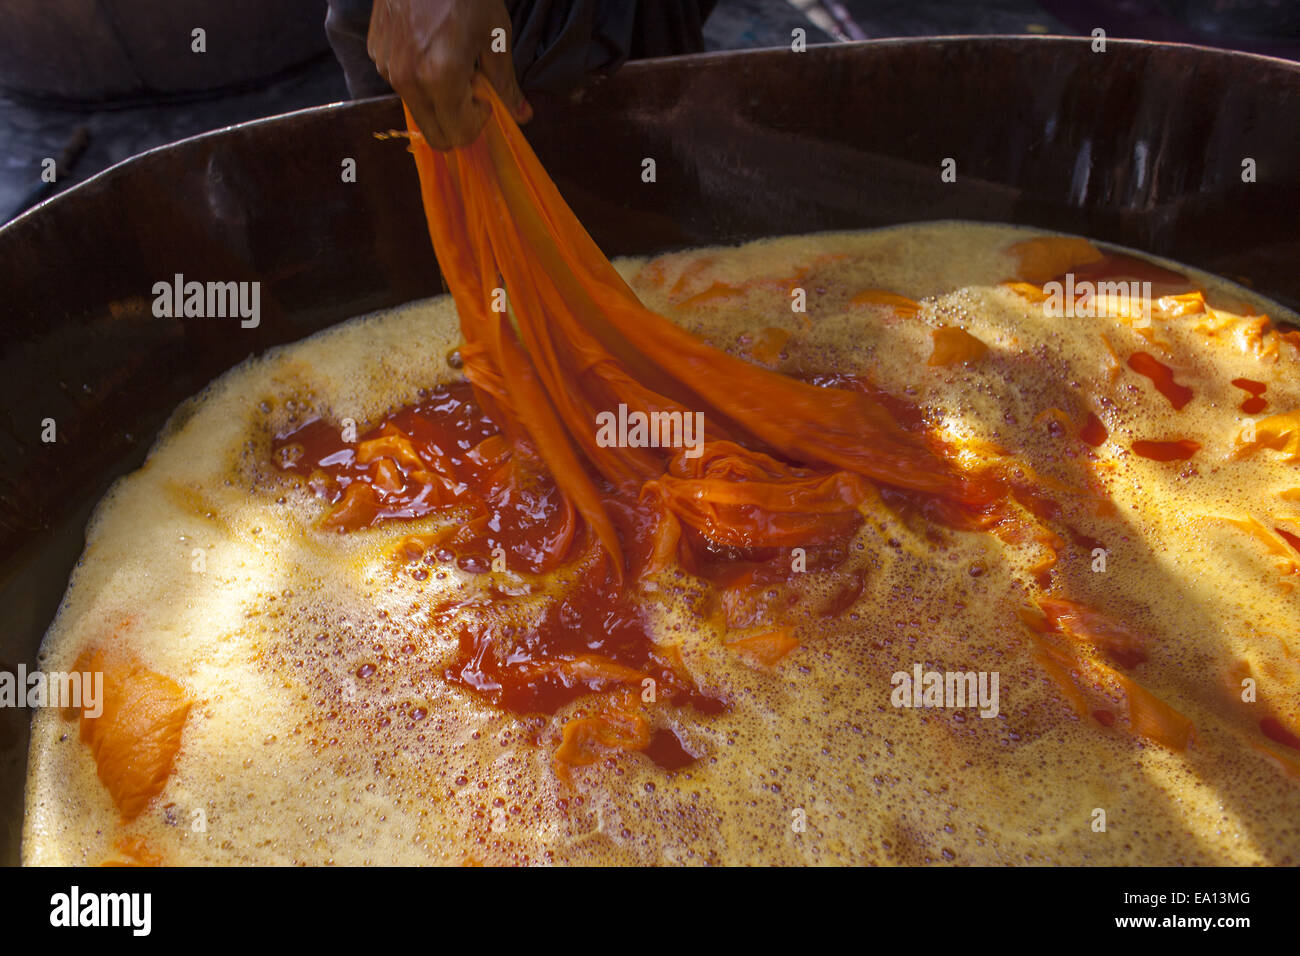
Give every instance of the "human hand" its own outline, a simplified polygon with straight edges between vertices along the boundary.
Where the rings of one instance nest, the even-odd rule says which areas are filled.
[[[511,22],[503,0],[374,0],[368,37],[368,52],[382,75],[406,103],[429,144],[440,150],[466,145],[475,139],[491,113],[488,105],[472,98],[471,85],[475,69],[482,71],[520,123],[527,121],[533,114],[518,85],[511,56]],[[504,30],[505,44],[493,44],[496,29]]]

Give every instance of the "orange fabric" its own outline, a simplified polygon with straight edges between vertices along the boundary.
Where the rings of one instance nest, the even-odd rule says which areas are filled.
[[[750,356],[761,363],[768,365],[776,365],[791,336],[789,331],[775,327],[766,327],[760,331],[749,349]]]
[[[107,867],[154,867],[163,865],[163,858],[158,854],[153,852],[142,837],[124,835],[115,840],[114,847],[126,859],[116,858],[104,861],[100,866]]]
[[[609,751],[638,751],[646,749],[652,741],[652,732],[649,724],[641,714],[631,695],[612,701],[604,712],[590,717],[576,717],[566,722],[561,731],[561,742],[553,757],[553,764],[561,780],[570,781],[572,768],[593,764]]]
[[[80,725],[80,736],[92,749],[98,775],[125,820],[134,819],[165,786],[180,747],[182,732],[192,704],[183,688],[172,679],[152,671],[131,660],[115,657],[94,647],[79,655],[73,670],[84,673],[103,672],[102,714],[93,718],[83,712]]]
[[[602,477],[620,497],[635,501],[645,483],[658,481],[665,501],[705,534],[791,539],[795,528],[826,535],[843,529],[851,495],[863,477],[971,505],[981,495],[918,437],[904,430],[877,400],[860,392],[809,385],[723,353],[642,305],[570,211],[490,84],[478,76],[474,94],[493,110],[483,134],[470,146],[438,153],[423,142],[408,111],[407,119],[435,252],[461,317],[464,372],[511,442],[532,446],[620,572],[625,564],[621,545],[596,480]],[[672,449],[603,447],[596,442],[596,414],[623,405],[632,413],[705,413],[708,471],[668,476]],[[743,437],[808,468],[798,468],[722,441]],[[704,496],[686,506],[680,480]],[[509,311],[494,311],[500,288],[508,295]],[[775,523],[767,508],[779,504]]]
[[[901,295],[884,290],[876,289],[869,289],[854,295],[850,301],[852,306],[881,305],[891,308],[899,317],[908,318],[913,317],[920,311],[920,305],[915,301]]]
[[[727,643],[727,647],[752,665],[759,668],[774,668],[786,655],[800,646],[798,641],[793,635],[793,627],[788,626],[769,632],[749,635]]]
[[[941,326],[932,331],[933,351],[927,365],[932,366],[944,366],[961,362],[976,361],[988,352],[988,346],[977,338],[959,327]]]
[[[1074,640],[1080,640],[1104,646],[1110,635],[1098,640],[1098,631],[1105,627],[1116,628],[1118,624],[1099,625],[1100,615],[1072,602],[1058,600],[1057,605],[1066,609],[1054,625],[1046,619],[1036,619],[1032,613],[1021,615],[1032,630],[1035,655],[1047,674],[1062,690],[1077,713],[1082,717],[1088,709],[1084,693],[1085,687],[1095,692],[1110,686],[1119,689],[1127,703],[1130,731],[1175,751],[1184,751],[1195,739],[1195,729],[1188,718],[1128,675],[1077,652],[1075,648],[1053,644],[1040,632],[1059,626],[1059,631]],[[1090,632],[1082,630],[1068,631],[1063,622],[1068,613],[1076,629],[1083,620],[1096,629]]]
[[[1074,640],[1080,641],[1109,654],[1126,666],[1133,666],[1146,660],[1145,637],[1123,622],[1082,604],[1062,598],[1043,596],[1036,599],[1050,625]]]
[[[857,504],[869,495],[861,476],[848,472],[821,473],[785,465],[771,457],[728,442],[709,442],[700,457],[692,459],[680,454],[671,462],[668,473],[644,485],[643,497],[659,499],[676,518],[714,542],[733,547],[788,547],[825,545],[849,535],[856,529],[858,518]]]
[[[1040,284],[1045,283],[1077,267],[1097,262],[1103,258],[1103,254],[1085,239],[1073,237],[1045,236],[1021,241],[1010,247],[1010,251],[1017,261],[1017,274],[1019,279]]]
[[[1255,423],[1254,441],[1247,440],[1245,430],[1237,436],[1234,452],[1235,458],[1244,458],[1254,455],[1261,449],[1267,449],[1278,452],[1287,462],[1293,463],[1300,462],[1300,410],[1271,415]]]
[[[1124,691],[1127,697],[1130,726],[1133,732],[1173,750],[1182,752],[1195,738],[1194,728],[1189,719],[1171,706],[1127,676],[1102,665],[1097,666],[1114,679]]]

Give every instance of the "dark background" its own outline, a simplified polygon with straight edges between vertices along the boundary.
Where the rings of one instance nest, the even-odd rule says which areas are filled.
[[[1229,47],[1300,59],[1300,3],[1295,0],[837,0],[720,0],[705,27],[706,48],[716,50],[786,45],[795,26],[805,27],[809,43],[884,37],[1001,34],[1086,35],[1099,26],[1111,37],[1158,39]],[[142,151],[230,124],[347,99],[342,73],[326,43],[323,27],[325,0],[318,0],[319,12],[301,11],[293,42],[302,48],[297,62],[277,70],[273,76],[219,92],[182,97],[180,101],[142,98],[85,109],[0,91],[0,223],[24,208]],[[41,161],[63,153],[75,139],[85,144],[78,160],[58,182],[41,191]],[[143,0],[68,0],[55,6],[100,12],[146,7]],[[318,45],[310,48],[314,20],[321,22]]]

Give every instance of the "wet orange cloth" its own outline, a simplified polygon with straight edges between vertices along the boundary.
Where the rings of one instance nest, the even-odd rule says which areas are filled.
[[[813,540],[843,533],[861,477],[962,502],[977,497],[958,474],[918,436],[904,430],[881,404],[862,392],[813,386],[728,355],[644,307],[576,220],[490,84],[479,75],[474,95],[491,105],[491,116],[480,138],[467,147],[439,153],[427,146],[407,112],[431,238],[462,323],[464,373],[512,442],[526,442],[540,456],[617,567],[623,568],[623,550],[594,478],[600,475],[620,496],[635,501],[646,482],[656,482],[662,505],[715,540],[797,544],[805,532]],[[704,413],[707,446],[689,474],[670,468],[672,449],[600,447],[595,416],[623,404],[630,413]],[[728,439],[760,444],[781,459],[755,453]],[[501,289],[508,295],[509,310],[502,309]]]

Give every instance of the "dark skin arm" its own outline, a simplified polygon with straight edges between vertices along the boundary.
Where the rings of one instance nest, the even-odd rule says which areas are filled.
[[[409,107],[422,133],[433,148],[446,149],[466,145],[475,139],[489,116],[489,107],[471,97],[471,83],[475,70],[482,71],[520,123],[528,121],[532,112],[517,83],[511,56],[511,22],[503,0],[375,0],[368,35],[368,51],[379,71]],[[506,42],[493,51],[493,31],[504,29]]]

